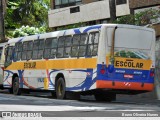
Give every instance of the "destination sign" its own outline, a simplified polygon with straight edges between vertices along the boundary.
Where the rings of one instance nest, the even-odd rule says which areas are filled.
[[[28,62],[24,63],[24,68],[27,69],[36,68],[36,62]]]

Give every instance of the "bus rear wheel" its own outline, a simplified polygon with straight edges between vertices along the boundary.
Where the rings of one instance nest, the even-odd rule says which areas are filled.
[[[57,99],[65,99],[66,95],[65,87],[66,88],[65,86],[65,82],[63,78],[59,78],[56,82],[56,89],[55,87],[56,91],[56,95]]]
[[[21,93],[21,89],[19,87],[19,78],[17,77],[15,77],[12,84],[13,86],[13,94],[16,95],[20,95]]]

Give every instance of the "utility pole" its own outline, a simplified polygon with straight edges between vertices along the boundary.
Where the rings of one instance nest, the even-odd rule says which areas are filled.
[[[109,0],[110,14],[110,19],[112,23],[115,19],[116,21],[116,0]]]
[[[4,0],[0,0],[0,42],[5,42],[5,34],[4,21]]]

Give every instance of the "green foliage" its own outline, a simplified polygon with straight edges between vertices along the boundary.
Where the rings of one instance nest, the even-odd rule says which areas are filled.
[[[135,16],[133,15],[125,15],[127,16],[123,16],[119,18],[118,17],[116,21],[114,21],[114,23],[123,24],[129,24],[134,25],[135,23]]]
[[[59,27],[58,30],[63,30],[75,28],[82,27],[86,25],[85,23],[80,22],[75,24],[64,26],[66,27]]]
[[[117,20],[112,23],[122,24],[140,25],[139,26],[150,24],[153,23],[156,23],[158,19],[159,17],[160,19],[160,10],[153,9],[150,9],[136,13],[133,15],[121,16],[123,17],[117,18]]]
[[[7,8],[6,11],[5,20],[5,24],[6,32],[7,36],[12,37],[11,35],[11,31],[13,31],[18,28],[21,28],[21,26],[32,26],[38,28],[45,28],[45,30],[49,30],[48,25],[48,13],[50,2],[50,0],[16,0],[8,0]]]
[[[44,27],[40,27],[39,29],[35,27],[23,26],[21,28],[17,29],[13,32],[13,37],[18,37],[31,35],[44,33],[45,32],[45,28]]]

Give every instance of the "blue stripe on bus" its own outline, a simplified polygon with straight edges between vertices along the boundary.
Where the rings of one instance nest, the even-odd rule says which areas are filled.
[[[20,42],[25,38],[23,37],[19,39],[18,42]]]
[[[14,73],[13,72],[8,70],[4,70],[5,73],[6,71],[7,75],[4,79],[3,82],[5,82],[9,77],[11,73],[13,76]]]
[[[83,33],[87,33],[89,30],[96,29],[100,29],[102,25],[95,25],[97,26],[93,26],[86,28],[83,32]]]
[[[77,28],[75,29],[74,30],[75,34],[80,34],[81,33],[79,29]]]
[[[80,70],[70,70],[73,71],[84,72],[84,74],[87,73],[85,74],[89,73],[90,74],[86,75],[86,79],[84,79],[84,81],[72,87],[66,87],[66,90],[69,91],[79,90],[82,91],[89,90],[92,85],[96,82],[96,79],[92,80],[93,73],[93,69],[88,69],[84,70],[78,69]],[[51,78],[51,74],[55,72],[59,71],[61,70],[54,70],[50,72],[49,74],[50,80],[49,79],[50,82],[50,86],[51,84],[54,88],[56,86],[52,83]]]
[[[19,77],[20,81],[20,88],[23,88],[23,74],[24,70],[18,70]]]

